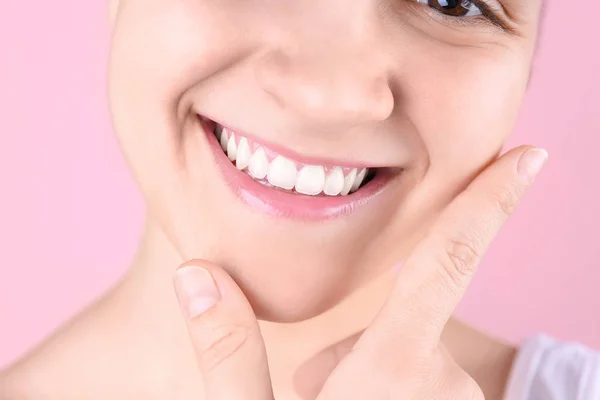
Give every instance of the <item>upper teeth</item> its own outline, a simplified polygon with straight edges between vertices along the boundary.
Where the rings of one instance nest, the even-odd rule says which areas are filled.
[[[307,165],[299,164],[281,155],[276,155],[270,162],[265,148],[257,143],[250,143],[247,138],[237,135],[229,129],[217,126],[215,132],[223,150],[231,161],[235,163],[237,168],[241,170],[247,169],[248,174],[258,180],[266,179],[270,185],[289,190],[295,189],[296,192],[308,195],[317,195],[321,193],[331,196],[346,195],[357,190],[361,185],[367,173],[367,169],[363,168],[359,170],[357,168],[327,167],[320,165]],[[348,170],[345,176],[344,169]]]
[[[295,164],[290,160],[282,156],[278,155],[270,164],[268,168],[267,180],[272,185],[287,189],[292,189],[296,186],[297,170]]]
[[[324,168],[321,166],[313,165],[309,165],[304,167],[299,171],[295,186],[297,192],[309,195],[316,195],[322,192],[324,188],[326,178]]]
[[[236,160],[236,165],[238,169],[242,170],[248,166],[251,156],[252,155],[250,149],[248,142],[246,138],[242,137],[240,140],[237,151]]]
[[[258,148],[250,158],[248,168],[250,175],[257,179],[263,179],[267,175],[269,168],[269,162],[266,156],[265,152],[263,148]]]
[[[339,167],[335,167],[326,179],[324,187],[324,193],[328,195],[334,196],[339,194],[342,192],[344,185],[344,177],[343,170]]]

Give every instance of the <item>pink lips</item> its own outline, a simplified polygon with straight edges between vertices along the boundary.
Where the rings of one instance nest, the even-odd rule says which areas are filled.
[[[257,211],[280,217],[305,220],[324,220],[337,218],[351,213],[358,208],[368,203],[385,189],[388,182],[393,178],[394,174],[386,169],[380,169],[372,180],[355,192],[345,196],[308,196],[291,193],[262,185],[245,173],[237,169],[222,150],[220,145],[209,124],[198,119],[206,135],[216,163],[223,175],[228,185],[241,201]]]

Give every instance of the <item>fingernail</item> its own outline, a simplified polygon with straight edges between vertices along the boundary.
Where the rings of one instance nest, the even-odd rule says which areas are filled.
[[[174,281],[175,289],[181,306],[186,316],[191,319],[203,313],[215,305],[221,298],[220,293],[212,276],[206,269],[195,266],[186,266],[176,270]]]
[[[548,154],[546,150],[538,148],[532,148],[525,152],[521,157],[518,164],[517,169],[519,174],[525,179],[530,182],[535,178],[545,164],[548,158]]]

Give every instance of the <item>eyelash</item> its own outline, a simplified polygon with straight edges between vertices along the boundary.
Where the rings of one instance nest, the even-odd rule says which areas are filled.
[[[445,14],[429,6],[427,0],[411,0],[419,6],[426,8],[428,13],[432,14],[434,18],[442,19],[446,23],[457,25],[462,27],[466,27],[475,25],[490,24],[507,32],[512,32],[512,28],[506,23],[507,22],[483,0],[471,0],[471,3],[480,10],[481,14],[473,16],[458,17]]]

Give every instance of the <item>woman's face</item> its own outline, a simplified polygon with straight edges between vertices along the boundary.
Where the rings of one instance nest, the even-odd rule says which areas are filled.
[[[110,67],[110,102],[115,127],[130,166],[146,198],[150,214],[184,259],[203,258],[222,263],[243,287],[260,317],[280,321],[301,320],[322,312],[361,285],[393,266],[424,233],[436,216],[473,177],[498,154],[513,126],[529,77],[538,27],[541,0],[374,0],[311,0],[293,1],[237,0],[123,0],[114,4],[114,36]],[[225,125],[223,144],[235,162],[229,161],[212,130]],[[361,186],[353,179],[366,167],[370,169]]]

